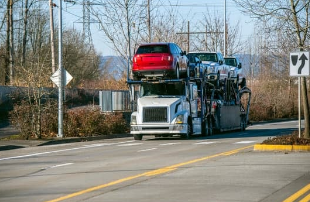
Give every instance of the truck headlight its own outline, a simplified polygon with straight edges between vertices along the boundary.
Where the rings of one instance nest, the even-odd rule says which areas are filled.
[[[175,123],[178,124],[183,124],[184,122],[184,115],[178,115],[176,118],[176,119]]]
[[[131,123],[129,124],[133,125],[136,125],[137,123],[136,116],[131,116]]]

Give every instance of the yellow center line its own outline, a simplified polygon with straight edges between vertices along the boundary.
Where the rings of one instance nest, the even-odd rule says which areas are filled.
[[[310,184],[307,185],[300,190],[295,193],[285,200],[282,202],[292,202],[294,201],[309,190],[310,190]],[[310,201],[308,200],[301,200],[304,201]],[[306,198],[310,196],[308,194],[308,196]]]
[[[310,200],[310,195],[309,193],[306,197],[299,201],[302,202],[309,202]]]
[[[46,202],[58,202],[84,194],[91,192],[108,187],[114,185],[118,184],[138,178],[142,177],[146,177],[158,175],[176,170],[176,169],[186,165],[192,164],[203,161],[213,158],[221,156],[226,156],[230,155],[235,154],[243,150],[253,147],[255,145],[251,145],[251,146],[244,147],[230,151],[217,154],[200,158],[185,162],[184,162],[166,167],[165,167],[151,171],[136,175],[125,178],[120,179],[112,182],[96,186],[83,190],[61,197],[48,201]]]

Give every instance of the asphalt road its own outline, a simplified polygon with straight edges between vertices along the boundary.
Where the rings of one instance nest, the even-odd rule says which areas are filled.
[[[147,136],[141,141],[135,141],[131,138],[122,138],[96,141],[33,147],[2,151],[0,153],[0,201],[24,202],[49,201],[94,201],[119,202],[123,201],[132,202],[187,202],[200,202],[204,201],[217,202],[267,202],[308,200],[310,187],[310,154],[306,152],[263,152],[253,151],[253,145],[271,136],[289,133],[297,128],[297,121],[264,124],[251,126],[246,131],[228,133],[206,137],[198,137],[187,140],[176,138],[166,138],[156,139],[152,136]]]

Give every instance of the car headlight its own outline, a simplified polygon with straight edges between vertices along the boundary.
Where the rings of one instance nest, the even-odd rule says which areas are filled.
[[[184,122],[184,115],[178,115],[176,118],[176,119],[175,123],[178,124],[183,124]]]
[[[131,125],[136,125],[137,123],[136,116],[131,116]]]

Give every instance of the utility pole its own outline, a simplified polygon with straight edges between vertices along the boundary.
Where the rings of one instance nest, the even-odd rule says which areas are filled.
[[[190,23],[188,20],[188,28],[187,41],[188,45],[187,46],[187,54],[190,50]]]
[[[226,28],[227,30],[226,19],[226,0],[224,0],[224,58],[227,54],[227,32]]]
[[[151,23],[150,8],[150,1],[152,0],[146,0],[148,1],[147,4],[147,17],[148,31],[148,42],[150,43],[152,41],[151,28]]]
[[[90,23],[90,5],[91,4],[89,0],[83,0],[83,34],[84,38],[88,44],[89,44],[92,48],[93,44],[91,33],[90,26],[91,21]]]
[[[207,49],[207,35],[210,34],[220,34],[224,32],[211,31],[207,31],[207,25],[206,27],[206,31],[204,32],[190,32],[190,23],[188,20],[188,31],[186,32],[179,32],[175,34],[186,34],[187,36],[187,52],[189,52],[190,48],[190,35],[193,34],[205,34],[206,36],[206,43],[205,45]]]
[[[62,138],[63,136],[63,100],[64,94],[63,96],[64,82],[64,73],[62,65],[62,0],[59,0],[59,65],[60,76],[59,89],[58,108],[58,137]]]
[[[132,71],[131,66],[131,24],[129,20],[129,0],[127,0],[125,1],[126,15],[127,29],[128,45],[128,56],[127,61],[128,59],[127,67],[128,69],[127,80],[129,80],[129,75],[130,75]]]

